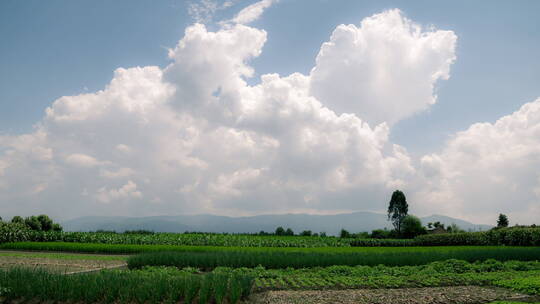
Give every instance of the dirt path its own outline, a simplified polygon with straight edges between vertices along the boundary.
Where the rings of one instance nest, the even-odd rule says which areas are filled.
[[[271,291],[252,295],[250,303],[257,304],[269,303],[282,304],[290,303],[307,304],[338,303],[345,304],[386,304],[390,303],[395,304],[472,304],[487,303],[498,300],[530,300],[528,296],[510,291],[505,289],[469,286],[459,286],[457,287],[415,288],[391,289],[367,289],[345,290],[301,291]]]

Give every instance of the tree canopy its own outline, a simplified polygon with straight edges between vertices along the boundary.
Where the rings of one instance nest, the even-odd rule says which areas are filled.
[[[401,227],[403,219],[407,216],[408,212],[408,204],[405,196],[403,192],[399,190],[395,190],[392,195],[391,199],[389,203],[388,212],[388,218],[392,223],[395,229],[399,233],[401,233]]]

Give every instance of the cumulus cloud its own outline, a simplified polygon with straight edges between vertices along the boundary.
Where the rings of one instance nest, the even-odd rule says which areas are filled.
[[[105,203],[109,203],[116,200],[135,199],[139,199],[142,197],[142,193],[137,190],[137,185],[133,182],[130,179],[127,183],[118,189],[107,189],[106,187],[100,188],[97,192],[96,197],[99,202]]]
[[[311,93],[319,100],[337,113],[354,113],[372,125],[384,122],[391,124],[426,109],[437,101],[435,87],[438,80],[449,78],[450,65],[455,61],[455,48],[457,37],[452,31],[437,30],[430,28],[426,29],[403,16],[400,10],[394,9],[363,19],[359,27],[353,24],[337,26],[329,40],[323,44],[316,59],[316,65],[311,72]]]
[[[447,214],[475,220],[481,219],[486,222],[495,222],[498,212],[507,214],[514,222],[531,223],[537,219],[540,203],[539,187],[540,183],[540,174],[537,170],[540,166],[540,98],[524,105],[517,111],[510,115],[502,117],[494,123],[476,123],[464,131],[457,133],[446,145],[441,153],[424,156],[421,161],[424,190],[418,192],[418,200],[424,203],[425,210],[434,212],[437,208]]]
[[[488,206],[505,211],[511,198],[528,202],[515,210],[515,215],[526,219],[526,214],[538,210],[539,176],[531,168],[538,167],[538,100],[494,124],[478,124],[456,135],[441,153],[412,160],[405,148],[388,141],[392,123],[424,109],[436,101],[435,86],[438,80],[448,78],[457,38],[452,31],[426,30],[407,19],[396,9],[364,19],[359,26],[341,24],[322,47],[310,74],[262,75],[257,85],[247,85],[246,78],[255,75],[249,61],[260,55],[267,38],[266,31],[245,25],[258,16],[272,1],[262,1],[237,15],[240,21],[228,23],[214,32],[201,24],[190,25],[176,46],[169,51],[170,64],[163,68],[153,66],[116,69],[112,81],[101,91],[60,98],[53,102],[32,133],[0,136],[0,206],[8,215],[46,213],[54,216],[71,217],[90,214],[143,215],[190,213],[212,213],[232,215],[300,211],[323,213],[352,210],[382,210],[390,192],[397,188],[405,189],[419,205],[418,210],[455,215],[477,215]],[[516,196],[503,193],[505,188],[514,189]]]

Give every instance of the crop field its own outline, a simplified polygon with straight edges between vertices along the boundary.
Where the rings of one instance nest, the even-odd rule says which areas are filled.
[[[411,246],[420,240],[365,240],[330,237],[299,237],[202,234],[41,233],[28,238],[35,241],[13,241],[0,244],[0,301],[17,302],[31,300],[70,303],[241,303],[396,303],[493,303],[540,302],[540,246],[532,246],[537,234],[526,232],[529,237],[524,243],[528,246],[488,245],[504,235],[504,242],[515,242],[516,233],[480,234],[424,237],[421,241],[436,246]],[[492,241],[479,245],[457,246],[465,240],[477,240],[490,236]],[[117,269],[108,269],[114,265],[126,267]]]

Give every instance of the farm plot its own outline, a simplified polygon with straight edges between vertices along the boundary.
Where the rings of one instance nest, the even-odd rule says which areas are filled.
[[[415,288],[389,289],[330,290],[308,291],[271,291],[253,297],[253,304],[269,304],[294,303],[317,304],[325,303],[360,304],[385,304],[389,303],[400,304],[471,304],[484,303],[495,300],[504,299],[527,299],[525,295],[507,290],[473,286],[461,286],[457,287]]]
[[[91,255],[69,254],[47,253],[13,252],[0,251],[0,269],[6,270],[16,268],[43,269],[57,273],[73,273],[91,271],[97,271],[103,269],[126,267],[126,256],[115,256]]]
[[[540,255],[540,247],[456,247],[452,248],[442,247],[410,247],[406,248],[400,247],[385,247],[383,248],[355,248],[356,250],[346,250],[338,249],[321,251],[313,249],[305,249],[300,251],[276,250],[263,251],[247,250],[228,251],[220,250],[213,251],[157,252],[145,253],[130,257],[128,261],[128,268],[140,268],[146,266],[157,266],[196,267],[206,269],[211,269],[222,266],[229,267],[255,267],[260,265],[271,269],[288,268],[298,268],[325,267],[335,265],[368,265],[373,266],[381,264],[391,266],[421,265],[436,261],[441,261],[451,259],[457,259],[471,262],[495,259],[500,261],[515,260],[527,261],[532,260],[537,260]]]

